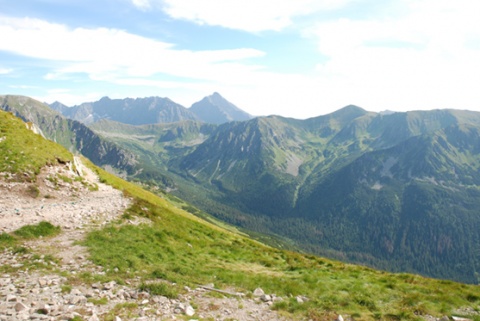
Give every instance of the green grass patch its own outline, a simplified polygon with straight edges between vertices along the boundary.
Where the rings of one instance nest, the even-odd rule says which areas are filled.
[[[14,235],[24,239],[30,239],[34,238],[54,236],[60,233],[61,229],[59,226],[55,226],[48,222],[43,221],[35,225],[27,225],[22,227],[15,231],[14,230]]]
[[[95,299],[97,298],[88,298],[87,301],[96,305],[104,305],[108,304],[108,298],[106,297],[102,297],[104,298]]]
[[[179,292],[177,288],[164,282],[156,282],[152,283],[142,283],[139,288],[140,291],[148,292],[152,295],[159,295],[164,296],[171,299],[175,299],[178,298]]]
[[[103,320],[108,321],[114,321],[116,316],[121,316],[122,319],[134,319],[137,315],[138,317],[138,313],[135,313],[138,307],[138,304],[134,302],[127,302],[123,303],[119,303],[111,310],[106,314],[104,316]]]
[[[72,286],[67,284],[63,284],[61,287],[61,293],[67,294],[71,292],[73,288],[72,287]]]
[[[5,248],[14,246],[17,242],[16,238],[11,235],[7,233],[2,232],[1,234],[0,232],[0,249],[4,249]]]
[[[31,185],[27,187],[27,194],[33,198],[37,198],[40,194],[40,192],[39,188],[35,185]]]
[[[73,183],[73,179],[65,175],[59,174],[56,175],[61,179],[59,180],[61,180],[66,183],[70,183],[69,184]]]

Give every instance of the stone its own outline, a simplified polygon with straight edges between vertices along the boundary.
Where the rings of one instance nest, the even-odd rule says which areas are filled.
[[[7,294],[6,301],[9,302],[15,302],[17,301],[17,297],[14,295],[9,294],[8,296]]]
[[[272,301],[272,299],[270,295],[266,294],[263,295],[259,298],[264,302],[268,302]]]
[[[337,319],[335,320],[338,321],[344,321],[344,317],[343,319],[342,315],[338,315]]]
[[[262,290],[264,289],[258,288],[256,288],[253,293],[253,296],[258,297],[260,297],[266,293]]]
[[[185,313],[186,315],[191,317],[192,316],[195,314],[195,311],[193,307],[189,305],[188,305],[185,310]]]
[[[70,293],[70,294],[75,295],[82,295],[82,292],[78,289],[75,288],[71,290]]]
[[[183,314],[185,311],[185,305],[183,303],[179,303],[175,305],[174,312],[176,314]]]
[[[104,290],[111,290],[115,287],[116,283],[115,281],[110,281],[112,282],[105,283],[103,287]]]
[[[24,304],[21,302],[17,302],[14,307],[17,312],[23,311],[28,309],[28,307]]]

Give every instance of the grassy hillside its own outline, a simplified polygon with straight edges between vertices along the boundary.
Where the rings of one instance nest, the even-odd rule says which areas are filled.
[[[55,143],[46,140],[39,135],[35,134],[28,128],[33,128],[32,123],[25,123],[21,120],[10,113],[6,112],[0,111],[0,172],[8,173],[6,175],[19,180],[33,180],[43,166],[72,161],[73,157],[66,149]]]

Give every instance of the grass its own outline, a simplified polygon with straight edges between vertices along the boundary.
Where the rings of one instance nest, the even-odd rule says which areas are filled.
[[[129,319],[135,317],[133,316],[138,316],[138,313],[135,313],[138,307],[138,304],[133,302],[124,302],[126,303],[121,303],[116,305],[113,309],[103,316],[103,320],[108,321],[114,321],[116,316],[121,316],[123,320],[124,319]]]
[[[109,270],[109,277],[123,279],[139,277],[143,280],[141,289],[166,296],[172,288],[159,279],[176,283],[178,289],[184,285],[193,286],[200,284],[214,283],[217,288],[234,287],[240,291],[249,293],[259,286],[269,293],[274,293],[286,299],[273,307],[282,312],[309,318],[313,320],[322,320],[336,313],[354,316],[355,320],[375,320],[379,319],[412,320],[427,314],[439,316],[449,313],[459,307],[477,307],[480,303],[480,289],[476,286],[426,278],[408,274],[393,274],[364,267],[272,248],[233,232],[203,221],[135,185],[123,181],[97,169],[103,181],[123,190],[125,194],[134,198],[134,203],[125,213],[125,217],[141,216],[149,218],[153,224],[137,225],[113,224],[101,230],[91,232],[84,243],[89,247],[93,261]],[[306,296],[309,300],[304,303],[297,303],[296,295]]]
[[[2,232],[1,234],[0,232],[0,250],[5,248],[9,248],[12,247],[17,244],[17,239],[11,235],[7,233]]]
[[[104,305],[108,304],[108,299],[107,297],[103,297],[98,299],[94,298],[88,298],[87,301],[94,304],[95,305]]]
[[[168,283],[162,282],[153,282],[148,283],[142,283],[139,288],[142,291],[148,292],[152,295],[157,295],[164,296],[171,299],[177,299],[179,294],[179,292],[175,286],[167,284]]]
[[[31,185],[27,187],[27,189],[26,193],[33,198],[37,198],[40,194],[40,191],[38,187],[34,185]]]
[[[23,239],[29,239],[43,237],[55,236],[61,231],[60,227],[52,225],[51,223],[44,221],[34,225],[26,225],[16,230],[11,234],[2,232],[0,235],[0,250],[7,248],[12,248],[14,253],[25,253],[29,251],[20,245],[20,241]]]
[[[35,269],[43,269],[50,270],[54,268],[54,265],[58,264],[58,259],[57,259],[51,255],[45,255],[41,256],[30,252],[26,247],[22,246],[22,241],[43,237],[50,237],[60,233],[60,227],[54,226],[51,223],[43,221],[35,225],[26,225],[18,229],[11,233],[0,233],[0,251],[8,249],[14,254],[28,254],[28,259],[21,260],[21,265],[14,267],[6,264],[0,266],[0,273],[12,273],[22,269],[32,270]]]
[[[29,239],[43,237],[54,236],[60,233],[61,229],[60,227],[52,225],[50,222],[43,221],[35,225],[26,225],[15,231],[14,235],[24,239]]]
[[[73,156],[63,147],[53,142],[46,140],[41,136],[33,133],[20,119],[8,112],[0,111],[0,150],[3,159],[0,163],[0,172],[7,172],[11,174],[10,179],[24,181],[34,181],[35,177],[43,166],[48,165],[62,163],[69,161],[73,161]]]

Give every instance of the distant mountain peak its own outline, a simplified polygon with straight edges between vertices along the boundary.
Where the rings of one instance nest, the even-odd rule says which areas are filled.
[[[93,123],[101,119],[105,118],[131,125],[137,125],[174,122],[186,120],[197,120],[197,117],[186,108],[174,102],[167,98],[156,97],[136,98],[114,99],[104,96],[98,101],[86,103],[69,108],[60,109],[63,115],[69,118],[88,124]],[[52,106],[52,108],[59,108],[59,106]]]
[[[210,102],[215,104],[222,103],[231,103],[226,100],[222,95],[217,92],[214,92],[214,93],[208,96],[204,97],[201,101],[206,100]]]
[[[190,107],[190,111],[191,111],[201,120],[208,123],[220,124],[232,121],[242,121],[250,119],[254,117],[239,108],[227,100],[217,92],[214,92],[212,95],[204,97],[203,99],[195,103]]]
[[[367,112],[366,110],[356,105],[350,104],[338,110],[337,111],[337,112],[344,111],[353,112],[351,111],[360,112]]]

